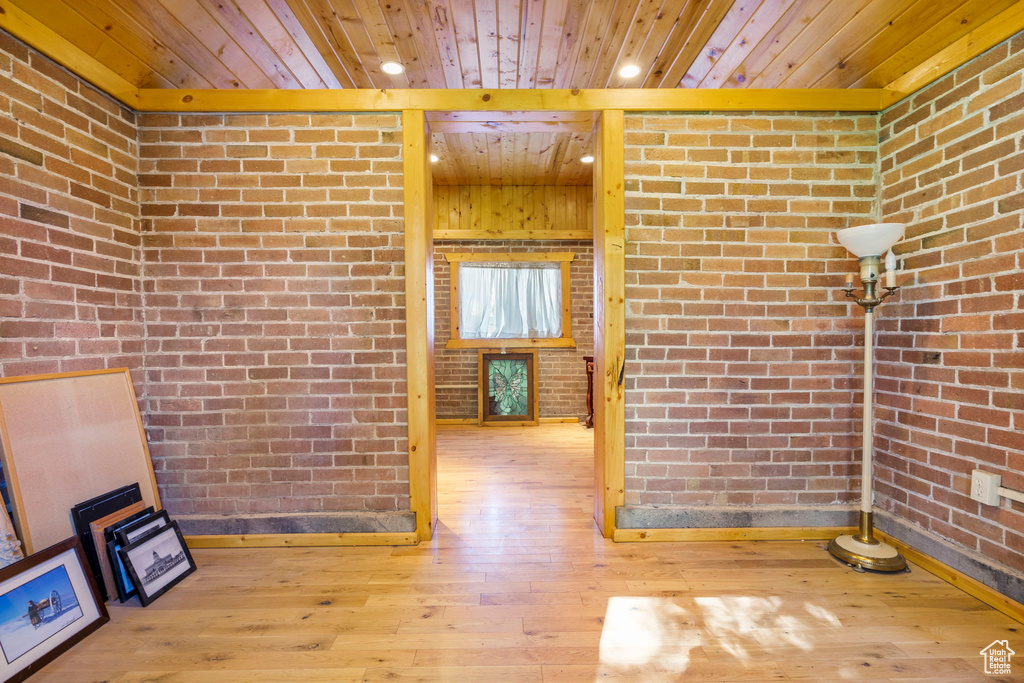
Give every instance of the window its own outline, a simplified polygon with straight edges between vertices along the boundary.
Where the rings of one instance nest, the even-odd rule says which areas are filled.
[[[446,348],[471,348],[576,347],[571,332],[571,309],[569,275],[569,265],[575,255],[570,252],[538,254],[484,254],[448,253],[444,255],[451,268],[451,334]]]

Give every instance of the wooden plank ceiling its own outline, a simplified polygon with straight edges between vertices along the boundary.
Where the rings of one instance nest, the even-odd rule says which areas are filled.
[[[834,88],[883,87],[1007,8],[1017,0],[10,0],[13,4],[133,84],[145,88],[232,89],[363,88]],[[442,183],[579,184],[589,182],[590,171],[577,161],[589,148],[589,128],[574,120],[569,127],[500,128],[493,113],[490,121],[475,120],[472,126],[435,127],[436,177]],[[406,66],[404,74],[386,75],[379,65],[394,60]],[[638,65],[641,74],[628,80],[617,74],[626,63]]]

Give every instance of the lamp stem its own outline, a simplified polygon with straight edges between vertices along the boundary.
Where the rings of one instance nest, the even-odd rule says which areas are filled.
[[[854,537],[860,542],[870,544],[878,543],[873,536],[872,512],[873,490],[872,486],[873,464],[873,343],[874,321],[873,308],[865,308],[865,329],[864,352],[862,447],[862,479],[861,512],[859,516],[859,533]]]

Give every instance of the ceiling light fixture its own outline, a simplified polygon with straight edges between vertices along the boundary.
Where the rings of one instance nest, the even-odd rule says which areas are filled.
[[[585,164],[589,164],[594,162],[594,157],[591,155],[588,155],[581,157],[580,161]]]
[[[405,71],[405,67],[400,63],[392,61],[386,61],[381,64],[381,68],[386,74],[397,75],[402,73]]]
[[[439,156],[435,154],[431,154],[429,158],[432,163],[436,163],[440,160]]]
[[[635,77],[640,74],[641,71],[639,66],[635,65],[628,65],[621,68],[618,73],[623,78],[631,78]]]

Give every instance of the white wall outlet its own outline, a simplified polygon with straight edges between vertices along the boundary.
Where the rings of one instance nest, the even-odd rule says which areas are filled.
[[[987,505],[999,505],[1000,499],[999,489],[1001,484],[1001,476],[976,469],[972,471],[971,489],[970,497],[975,500]]]

